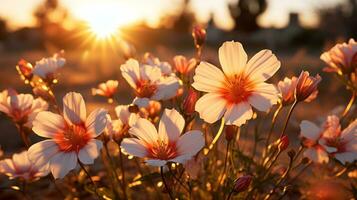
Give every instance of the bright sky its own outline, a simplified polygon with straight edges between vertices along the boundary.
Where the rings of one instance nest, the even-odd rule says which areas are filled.
[[[155,26],[162,16],[166,14],[173,14],[182,9],[180,6],[183,0],[100,0],[62,0],[59,2],[69,9],[70,13],[78,18],[88,20],[88,18],[95,18],[99,16],[119,24],[133,21],[144,20],[150,25]],[[320,7],[333,6],[346,0],[268,0],[268,9],[259,19],[259,23],[266,27],[274,26],[275,27],[281,27],[286,25],[288,21],[289,12],[297,12],[301,14],[301,20],[304,25],[311,26],[317,23],[318,19],[315,14],[315,10]],[[33,10],[44,0],[0,0],[0,17],[5,18],[9,23],[9,27],[14,28],[24,26],[30,26],[34,24],[34,20],[32,16]],[[232,27],[234,23],[230,17],[227,4],[238,1],[239,0],[191,0],[190,9],[195,11],[197,19],[205,23],[210,18],[211,13],[216,24],[223,29],[228,29]]]

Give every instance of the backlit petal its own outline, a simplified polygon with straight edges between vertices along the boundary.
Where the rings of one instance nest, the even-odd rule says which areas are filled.
[[[220,95],[212,93],[208,93],[203,96],[196,102],[195,109],[199,114],[202,119],[209,123],[213,123],[215,122],[222,117],[226,110],[226,102]]]
[[[68,123],[73,124],[77,124],[77,125],[82,123],[85,122],[86,118],[86,110],[85,103],[81,94],[73,92],[69,92],[71,93],[67,93],[63,99],[63,111],[64,117],[67,122]]]
[[[239,74],[244,70],[247,62],[247,55],[243,48],[242,44],[238,42],[230,41],[232,42],[224,42],[222,46],[219,49],[219,60],[223,70],[226,75],[230,75]]]

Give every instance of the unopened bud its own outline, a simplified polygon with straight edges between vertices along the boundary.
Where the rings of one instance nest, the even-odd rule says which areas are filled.
[[[225,137],[227,141],[229,141],[233,140],[235,135],[237,131],[237,127],[233,125],[227,125],[225,129]]]
[[[31,79],[33,75],[33,67],[30,63],[23,59],[21,59],[18,63],[16,67],[16,68],[20,75],[21,75],[22,79],[27,80],[31,80]]]
[[[237,193],[242,192],[248,189],[250,185],[252,180],[252,176],[250,175],[246,175],[244,176],[243,176],[237,179],[234,184],[234,191],[237,192]]]
[[[295,150],[291,149],[288,153],[288,156],[291,158],[289,159],[293,159],[296,155],[296,154]]]
[[[278,144],[279,151],[283,151],[287,149],[289,145],[289,138],[285,135],[283,135],[279,140],[279,146]]]
[[[194,26],[194,27],[192,31],[192,36],[194,39],[196,49],[197,48],[203,47],[201,46],[205,43],[206,37],[206,30],[200,26],[198,25]]]
[[[186,114],[190,115],[194,113],[195,111],[195,106],[197,99],[198,101],[199,96],[198,92],[191,88],[190,88],[186,97],[183,102],[183,110],[184,110]]]
[[[306,164],[311,160],[309,158],[305,157],[303,158],[302,158],[301,162],[302,164]]]

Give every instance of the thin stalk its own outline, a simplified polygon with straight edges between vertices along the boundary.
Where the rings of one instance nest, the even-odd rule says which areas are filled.
[[[79,159],[78,162],[80,166],[87,176],[94,188],[94,191],[96,195],[98,198],[99,199],[101,199],[101,197],[98,193],[97,191],[98,189],[95,183],[91,177],[91,176],[87,170],[85,168],[83,164]]]
[[[169,169],[169,171],[172,176],[172,178],[173,176],[175,180],[189,193],[190,193],[190,189],[186,187],[178,177],[176,177],[172,170],[170,166],[168,167]]]
[[[223,181],[226,174],[226,171],[229,152],[230,141],[228,141],[226,147],[225,158],[224,163],[224,167],[221,175],[218,181],[217,190],[220,186],[222,181]]]
[[[208,154],[210,150],[212,150],[215,144],[218,140],[222,134],[224,128],[225,122],[224,118],[222,118],[220,127],[218,131],[208,149],[206,148],[207,151],[203,153],[206,155]]]
[[[282,104],[279,104],[279,106],[275,112],[273,116],[271,126],[269,130],[268,136],[266,140],[265,147],[265,151],[266,151],[269,145],[269,144],[271,137],[273,131],[275,126],[277,117],[280,112],[281,111],[283,107]]]
[[[344,111],[342,114],[341,118],[343,118],[347,115],[351,108],[356,98],[356,92],[353,91],[352,94],[351,98]]]
[[[234,189],[232,189],[227,197],[227,199],[225,200],[230,200],[231,197],[234,192]]]
[[[175,199],[170,188],[169,187],[165,179],[163,171],[163,166],[160,167],[160,172],[162,180],[166,190],[167,190],[168,193],[171,200],[174,200]]]
[[[291,116],[294,109],[298,103],[298,102],[299,101],[295,100],[291,107],[287,116],[286,119],[283,130],[280,136],[280,138],[284,135],[289,121]]]
[[[20,134],[21,138],[24,143],[26,148],[28,149],[30,147],[30,143],[31,144],[29,139],[22,124],[17,124],[17,127]]]
[[[123,155],[121,151],[121,149],[119,146],[119,162],[121,170],[122,180],[122,187],[124,198],[124,199],[128,199],[128,197],[126,191],[126,184],[125,175],[125,171],[123,163]]]
[[[116,170],[116,166],[112,159],[111,160],[111,156],[110,156],[107,144],[104,144],[104,150],[105,154],[109,161],[109,165],[114,174],[115,178],[114,177],[114,181],[112,179],[112,182],[117,182],[115,183],[122,185],[121,180],[120,182],[119,177]],[[113,188],[115,196],[119,197],[118,191],[114,188]]]
[[[289,181],[289,184],[296,180],[312,163],[312,161],[310,161],[303,167],[305,168],[302,168],[300,172],[294,177]]]

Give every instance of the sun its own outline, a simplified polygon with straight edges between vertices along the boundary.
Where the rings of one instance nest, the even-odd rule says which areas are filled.
[[[107,22],[105,20],[101,20],[101,18],[97,18],[99,19],[94,19],[90,21],[87,21],[87,22],[89,26],[89,31],[97,37],[97,38],[102,39],[108,38],[118,34],[119,30],[119,24]]]

